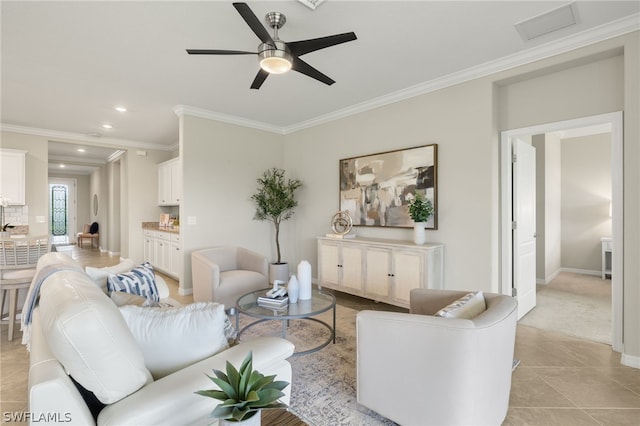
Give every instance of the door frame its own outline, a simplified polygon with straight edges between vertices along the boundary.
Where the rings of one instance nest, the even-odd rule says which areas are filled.
[[[504,131],[500,134],[500,183],[501,187],[500,208],[500,245],[501,261],[500,272],[501,293],[511,295],[513,283],[512,270],[512,237],[511,233],[512,213],[512,163],[510,146],[514,138],[526,138],[533,135],[584,127],[602,125],[611,125],[612,173],[612,237],[615,249],[612,255],[612,310],[612,349],[622,353],[623,345],[623,251],[624,247],[623,224],[623,113],[620,111],[604,114]]]

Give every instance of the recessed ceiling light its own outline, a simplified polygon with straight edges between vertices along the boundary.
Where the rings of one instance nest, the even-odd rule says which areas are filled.
[[[112,125],[108,124],[103,124],[102,127],[106,129],[112,129]]]
[[[116,106],[115,109],[116,111],[121,112],[126,112],[127,110],[128,109],[122,106]]]
[[[60,168],[64,168],[67,167],[63,164],[60,164],[59,166]]]
[[[80,152],[83,153],[87,151],[83,148],[79,148],[78,147],[77,152]]]

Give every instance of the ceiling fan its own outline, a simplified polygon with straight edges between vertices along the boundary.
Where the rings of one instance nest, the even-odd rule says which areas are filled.
[[[302,55],[322,49],[358,39],[354,32],[345,33],[312,39],[290,42],[285,42],[279,39],[278,31],[286,22],[286,16],[279,12],[270,12],[266,14],[265,21],[273,30],[273,38],[246,3],[232,3],[235,8],[252,30],[262,42],[258,47],[258,52],[231,50],[187,49],[187,54],[206,55],[238,55],[257,54],[260,60],[260,68],[252,84],[250,89],[259,89],[269,74],[280,74],[292,70],[299,72],[328,85],[331,85],[336,82],[301,59]]]

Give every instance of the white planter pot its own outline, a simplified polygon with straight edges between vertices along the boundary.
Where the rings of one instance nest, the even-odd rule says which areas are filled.
[[[251,417],[240,422],[232,422],[225,420],[220,420],[219,426],[261,426],[261,411],[257,411],[256,414]]]
[[[269,264],[269,280],[270,284],[273,284],[274,280],[280,280],[283,284],[289,282],[289,268],[288,263],[279,263],[281,264],[274,263]]]
[[[426,241],[426,232],[425,227],[426,223],[424,222],[418,222],[414,224],[414,243],[417,245],[423,245]]]

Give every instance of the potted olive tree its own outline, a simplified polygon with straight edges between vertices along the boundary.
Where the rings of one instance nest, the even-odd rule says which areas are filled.
[[[257,179],[258,186],[257,191],[251,198],[256,204],[256,212],[253,219],[260,220],[269,220],[273,223],[275,230],[275,239],[277,255],[277,260],[270,265],[270,275],[269,279],[272,284],[275,279],[285,282],[289,280],[289,273],[288,264],[282,261],[280,244],[279,239],[281,222],[287,220],[294,214],[294,209],[298,204],[295,198],[295,193],[303,185],[298,179],[286,179],[284,170],[277,168],[271,168],[263,173],[261,177]]]
[[[414,243],[420,245],[424,244],[426,241],[425,227],[427,222],[434,211],[432,203],[429,199],[425,198],[417,191],[414,198],[409,205],[409,214],[414,223]]]
[[[275,381],[275,375],[265,376],[252,368],[252,352],[249,352],[238,371],[228,360],[226,364],[226,374],[219,370],[213,369],[214,376],[208,376],[220,389],[201,390],[194,393],[223,401],[211,412],[211,417],[221,420],[222,426],[238,423],[244,425],[257,426],[261,424],[260,417],[260,411],[264,409],[287,408],[286,404],[279,402],[279,399],[285,395],[282,391],[290,384],[285,381]]]

